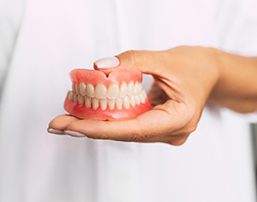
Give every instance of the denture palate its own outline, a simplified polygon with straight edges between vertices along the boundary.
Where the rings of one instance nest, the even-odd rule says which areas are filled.
[[[87,108],[91,108],[95,110],[99,108],[99,106],[101,110],[111,109],[110,110],[116,109],[120,110],[124,108],[128,109],[131,107],[135,107],[138,105],[145,103],[147,97],[146,93],[142,88],[142,83],[130,81],[128,84],[124,82],[120,85],[114,83],[109,85],[108,87],[100,83],[95,86],[89,83],[83,83],[85,82],[77,83],[73,83],[72,90],[68,92],[68,100],[72,101],[77,104],[82,106],[83,104]]]

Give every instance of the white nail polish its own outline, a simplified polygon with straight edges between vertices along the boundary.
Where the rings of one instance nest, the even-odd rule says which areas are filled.
[[[68,130],[63,132],[67,135],[69,135],[75,137],[86,137],[86,136],[78,132],[72,131],[71,131]]]
[[[52,128],[48,128],[47,130],[49,134],[50,133],[60,135],[64,135],[64,131],[60,130],[57,130]]]
[[[105,57],[107,58],[103,58],[96,61],[94,63],[97,68],[102,69],[100,68],[104,69],[117,67],[120,63],[118,58],[116,57]]]

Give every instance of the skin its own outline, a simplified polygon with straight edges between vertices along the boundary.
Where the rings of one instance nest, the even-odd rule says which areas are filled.
[[[144,142],[158,142],[167,143],[173,145],[182,145],[193,131],[195,131],[203,110],[207,102],[226,107],[241,113],[245,113],[257,111],[257,58],[251,57],[246,57],[235,55],[212,48],[183,46],[163,51],[127,51],[117,56],[120,61],[120,66],[125,66],[136,69],[144,73],[152,75],[155,81],[149,95],[152,100],[153,109],[131,120],[121,121],[108,121],[80,120],[74,117],[67,115],[61,115],[53,119],[49,124],[50,132],[54,133],[85,136],[95,139],[107,139],[121,141]]]

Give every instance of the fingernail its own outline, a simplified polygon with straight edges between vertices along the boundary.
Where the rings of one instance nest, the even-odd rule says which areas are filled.
[[[87,137],[81,133],[67,130],[68,131],[64,131],[65,134],[75,137]]]
[[[52,128],[48,128],[47,130],[49,134],[50,133],[60,135],[64,135],[64,131],[60,130],[57,130]]]
[[[118,58],[116,57],[105,57],[107,58],[103,58],[96,61],[94,63],[95,66],[100,69],[112,68],[117,67],[120,63]]]

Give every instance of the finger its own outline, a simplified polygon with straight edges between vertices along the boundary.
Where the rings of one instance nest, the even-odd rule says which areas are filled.
[[[56,117],[49,123],[48,132],[56,134],[64,134],[64,130],[68,125],[74,121],[78,120],[77,118],[69,115],[60,115]]]
[[[181,106],[174,106],[181,103],[176,103],[172,101],[168,101],[168,102],[141,115],[134,119],[122,121],[105,121],[85,120],[81,120],[74,122],[70,123],[65,130],[71,131],[75,131],[83,134],[90,138],[103,139],[107,139],[127,141],[135,141],[140,140],[140,141],[149,139],[153,137],[161,136],[167,134],[172,134],[172,132],[177,130],[182,127],[188,122],[185,109]],[[172,109],[177,109],[174,111],[166,110],[169,108]],[[184,112],[181,110],[182,108]]]
[[[116,57],[104,57],[106,58],[102,58],[94,62],[94,69],[111,69],[116,67],[120,65],[120,62],[118,58]]]
[[[182,134],[175,136],[172,135],[174,134],[170,134],[167,136],[154,136],[145,138],[137,137],[136,136],[135,142],[150,143],[165,143],[170,144],[175,146],[179,146],[185,143],[189,135],[190,134]]]
[[[167,137],[166,135],[166,139],[164,141],[165,143],[175,146],[180,146],[184,144],[187,140],[190,134],[191,133],[187,133],[185,134],[181,134],[178,136],[169,136]]]
[[[158,75],[160,75],[164,73],[165,69],[162,69],[163,65],[163,57],[167,56],[164,51],[141,51],[129,50],[131,51],[127,51],[120,54],[115,57],[111,57],[103,58],[94,62],[94,68],[98,70],[111,71],[111,69],[118,67],[126,67],[133,68],[147,74]]]
[[[119,66],[123,67],[129,67],[140,71],[147,74],[158,75],[162,75],[163,73],[164,68],[161,67],[165,66],[163,64],[164,51],[147,51],[141,50],[137,51],[135,50],[131,50],[122,53],[116,56],[119,60],[120,63]]]

